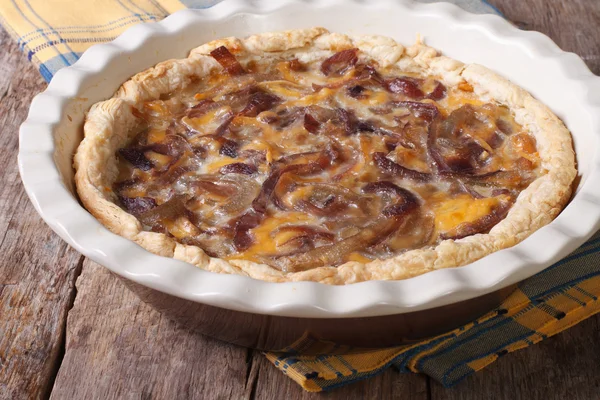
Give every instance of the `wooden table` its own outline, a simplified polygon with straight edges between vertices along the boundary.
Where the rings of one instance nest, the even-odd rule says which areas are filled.
[[[294,399],[319,397],[354,399],[372,398],[435,399],[600,399],[600,314],[538,345],[506,356],[476,375],[470,377],[453,389],[446,389],[424,376],[399,374],[391,369],[380,376],[322,395],[308,394],[268,363],[259,352],[222,343],[193,333],[174,324],[140,301],[103,268],[72,250],[41,221],[26,196],[17,173],[17,129],[25,117],[32,97],[47,86],[6,32],[0,32],[0,151],[2,184],[0,188],[0,347],[0,399],[36,398],[73,399],[109,398],[144,399],[200,398],[204,399],[279,398]],[[489,0],[520,28],[540,31],[548,35],[564,49],[578,53],[596,74],[600,72],[600,2],[596,0]]]

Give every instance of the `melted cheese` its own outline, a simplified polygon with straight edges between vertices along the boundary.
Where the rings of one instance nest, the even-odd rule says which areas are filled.
[[[359,100],[363,105],[370,106],[375,106],[384,104],[389,101],[389,97],[386,92],[380,91],[367,91],[365,94],[366,98]]]
[[[299,85],[295,85],[287,81],[270,81],[268,82],[262,82],[257,86],[261,87],[274,94],[286,98],[298,98],[302,97],[305,93],[306,89]]]
[[[246,145],[241,149],[246,150],[251,150],[264,151],[267,163],[271,164],[273,161],[273,148],[267,141],[256,139]]]
[[[290,212],[285,215],[268,217],[264,220],[262,224],[255,228],[250,230],[255,239],[255,244],[245,251],[229,258],[230,259],[243,259],[258,260],[258,256],[265,255],[270,255],[277,254],[277,245],[284,244],[284,239],[288,236],[283,234],[279,240],[274,240],[272,233],[278,228],[287,224],[293,225],[302,223],[312,219],[304,213],[294,212]]]
[[[356,252],[352,252],[348,257],[348,261],[353,261],[363,263],[365,264],[371,262],[372,260]]]
[[[145,151],[145,156],[151,161],[152,161],[154,166],[160,167],[164,167],[172,161],[171,157],[151,151],[147,151],[146,153]]]
[[[191,236],[197,235],[199,233],[197,228],[185,217],[180,217],[173,221],[164,221],[165,225],[170,233],[176,238],[181,239]]]
[[[218,172],[220,168],[221,168],[226,165],[232,164],[237,162],[236,160],[232,158],[227,157],[225,158],[220,158],[216,160],[206,164],[205,163],[203,167],[204,173],[207,173],[212,174]]]
[[[433,208],[435,216],[435,224],[438,232],[447,232],[464,222],[473,222],[483,217],[491,212],[499,203],[499,199],[496,197],[479,199],[475,199],[468,195],[462,195],[455,198],[448,199],[440,194],[439,201],[433,203]]]
[[[421,172],[426,172],[429,170],[429,166],[427,165],[426,161],[420,158],[418,153],[414,150],[405,148],[401,146],[397,146],[394,151],[396,158],[397,162],[401,165]]]
[[[309,186],[300,186],[286,195],[283,200],[289,205],[296,203],[300,200],[308,198],[313,192],[313,187]]]
[[[148,134],[148,138],[147,139],[149,144],[159,143],[165,140],[166,135],[166,131],[162,129],[151,129]]]
[[[332,97],[336,94],[335,90],[328,88],[323,88],[315,94],[311,94],[304,97],[298,100],[288,102],[288,107],[304,107],[312,105],[318,105],[323,102]]]
[[[465,93],[457,92],[452,95],[448,96],[446,103],[449,110],[454,110],[459,108],[466,104],[469,104],[477,107],[481,106],[485,104],[482,100],[477,98],[472,93]]]
[[[290,69],[288,62],[281,62],[277,64],[277,68],[282,74],[285,80],[296,83],[298,83],[302,80]]]
[[[144,103],[144,109],[151,112],[149,113],[152,115],[167,115],[170,113],[169,112],[163,101],[159,100],[155,100],[157,101],[152,101]]]

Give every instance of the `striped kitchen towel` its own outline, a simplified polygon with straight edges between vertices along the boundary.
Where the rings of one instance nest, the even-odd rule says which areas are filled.
[[[446,386],[451,386],[470,374],[483,368],[505,354],[536,343],[563,330],[600,311],[600,234],[596,234],[593,238],[567,258],[526,281],[496,310],[456,330],[413,344],[377,350],[352,348],[305,337],[282,352],[265,354],[267,358],[278,368],[308,391],[327,390],[370,377],[392,366],[403,372],[418,372],[427,374]],[[213,6],[221,0],[86,0],[77,2],[65,0],[5,0],[0,3],[0,22],[15,39],[46,80],[50,81],[56,71],[75,62],[85,50],[94,44],[109,42],[128,28],[139,23],[158,21],[171,13],[184,8],[205,8]],[[498,13],[484,0],[451,0],[467,10],[478,13]],[[438,0],[418,0],[429,3]]]

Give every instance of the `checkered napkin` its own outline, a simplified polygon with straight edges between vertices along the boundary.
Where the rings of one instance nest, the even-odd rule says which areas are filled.
[[[470,374],[483,368],[505,354],[529,346],[557,333],[600,311],[600,233],[568,257],[526,281],[496,310],[477,320],[450,332],[413,344],[378,350],[352,348],[305,337],[283,351],[267,353],[266,357],[278,368],[308,391],[319,391],[331,389],[372,376],[392,366],[403,372],[418,372],[427,374],[446,386],[451,386]],[[5,0],[0,2],[0,22],[15,39],[46,80],[50,81],[54,73],[61,68],[73,64],[90,45],[111,41],[128,28],[138,23],[158,21],[171,13],[184,8],[208,8],[221,0]],[[483,0],[451,0],[469,11],[479,13],[499,13]],[[438,0],[418,0],[429,3]]]

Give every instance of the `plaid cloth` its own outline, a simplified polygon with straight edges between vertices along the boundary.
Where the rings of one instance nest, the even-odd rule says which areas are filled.
[[[352,348],[305,337],[280,353],[266,353],[266,357],[278,368],[308,391],[327,390],[370,377],[392,366],[403,372],[418,372],[427,374],[446,386],[451,386],[470,374],[483,368],[505,354],[529,346],[557,333],[600,311],[600,233],[568,257],[523,283],[499,308],[475,321],[450,332],[413,344],[377,350]],[[207,8],[221,0],[89,0],[85,1],[53,0],[5,0],[0,3],[0,22],[15,39],[31,61],[38,67],[42,76],[49,82],[56,70],[74,63],[87,48],[94,44],[111,41],[128,28],[138,23],[157,21],[182,8]],[[500,13],[483,0],[451,0],[467,10],[477,13]],[[429,3],[438,0],[418,0]]]

